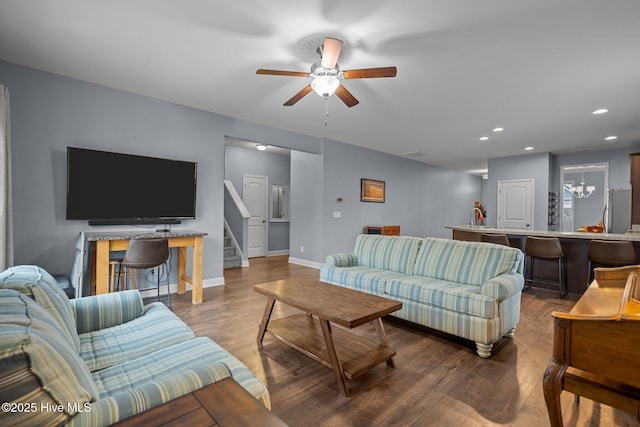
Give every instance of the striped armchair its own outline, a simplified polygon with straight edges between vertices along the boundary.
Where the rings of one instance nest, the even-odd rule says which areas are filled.
[[[245,365],[209,338],[196,338],[190,328],[160,302],[144,305],[138,291],[134,290],[69,300],[50,274],[37,266],[17,266],[0,273],[0,379],[0,393],[4,401],[32,409],[27,411],[0,412],[0,425],[52,425],[107,426],[230,376],[269,408],[270,404],[267,388]]]
[[[516,325],[519,321],[521,294],[524,282],[523,271],[524,256],[521,250],[487,243],[455,241],[447,239],[400,236],[358,235],[353,252],[328,256],[320,272],[320,279],[325,282],[387,297],[403,302],[403,308],[392,315],[397,317],[476,342],[477,354],[484,358],[489,357],[494,343],[503,336],[513,337]]]

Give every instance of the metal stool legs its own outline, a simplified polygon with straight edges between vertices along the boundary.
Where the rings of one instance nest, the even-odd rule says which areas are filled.
[[[537,259],[552,261],[557,261],[558,265],[558,283],[547,280],[538,278],[534,281],[541,283],[554,284],[559,286],[561,299],[567,294],[567,286],[566,267],[564,264],[564,254],[558,238],[547,238],[528,236],[525,243],[525,253],[527,257],[528,271],[529,271],[528,278],[525,278],[525,284],[529,284],[528,288],[532,287],[534,280],[534,260]]]
[[[543,279],[536,279],[533,277],[534,267],[534,262],[535,258],[531,256],[527,256],[529,266],[527,270],[529,274],[525,278],[525,285],[527,285],[527,289],[529,289],[533,286],[533,282],[536,281],[541,283],[554,284],[558,284],[560,289],[560,298],[564,298],[568,292],[567,287],[566,267],[564,265],[564,258],[557,258],[558,266],[558,283],[553,283]]]
[[[167,276],[167,294],[168,306],[171,310],[171,298],[170,287],[168,271],[168,265],[165,261],[164,265]],[[158,266],[157,277],[157,299],[160,300],[160,279],[161,273],[160,274],[160,269]]]

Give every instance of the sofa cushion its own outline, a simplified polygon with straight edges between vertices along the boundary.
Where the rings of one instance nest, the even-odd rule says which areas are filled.
[[[518,249],[481,242],[471,242],[434,238],[425,238],[418,253],[413,274],[440,279],[449,282],[473,285],[479,285],[496,276],[517,270],[519,265]]]
[[[0,424],[5,425],[21,424],[26,425],[56,425],[72,416],[87,403],[99,397],[98,390],[88,369],[76,352],[69,339],[58,323],[43,309],[28,297],[14,290],[2,289],[0,293],[0,393],[4,401],[27,404],[36,404],[36,412],[3,413]],[[61,411],[41,411],[41,405],[61,406]]]
[[[75,350],[79,350],[80,344],[79,338],[76,329],[76,323],[69,303],[69,299],[64,292],[58,285],[55,279],[46,271],[38,266],[30,265],[21,265],[19,266],[11,267],[0,273],[0,289],[13,289],[32,298],[43,308],[57,321],[74,344]]]
[[[352,267],[332,267],[325,264],[321,267],[320,276],[320,280],[328,283],[335,284],[352,289],[375,294],[384,294],[387,280],[406,277],[407,275],[393,271],[372,268],[360,266]]]
[[[161,302],[155,302],[144,307],[144,314],[132,320],[122,324],[86,333],[80,335],[80,355],[92,372],[127,361],[132,360],[180,342],[194,338],[194,334],[188,326]]]
[[[177,374],[142,383],[140,386],[119,392],[91,403],[87,410],[74,416],[66,427],[106,427],[172,400],[210,384],[217,382],[231,375],[227,366],[222,363],[208,364],[202,364],[195,368],[181,372]],[[192,421],[191,426],[199,424]],[[152,423],[161,421],[154,419]]]
[[[76,321],[76,331],[80,334],[116,326],[138,318],[143,314],[144,306],[142,298],[138,290],[126,290],[122,291],[84,297],[70,300],[71,307]]]
[[[394,299],[406,300],[457,312],[487,318],[494,318],[498,316],[498,303],[494,297],[482,295],[480,287],[473,285],[466,285],[449,282],[438,279],[419,276],[412,276],[401,279],[390,280],[387,284],[387,297]]]
[[[406,236],[357,235],[354,251],[358,261],[358,265],[373,268],[393,271],[405,274],[413,274],[414,264],[422,239]]]
[[[149,382],[160,381],[187,372],[193,373],[185,380],[189,383],[180,385],[186,394],[209,383],[197,375],[202,366],[213,365],[221,363],[227,366],[235,381],[237,382],[258,399],[264,399],[268,393],[263,383],[241,362],[209,338],[200,337],[171,346],[139,358],[92,373],[93,377],[100,392],[100,399],[114,396],[143,386]]]
[[[348,253],[331,254],[326,257],[325,264],[330,266],[341,267],[350,267],[358,265],[357,257],[355,253],[351,252],[346,252]]]

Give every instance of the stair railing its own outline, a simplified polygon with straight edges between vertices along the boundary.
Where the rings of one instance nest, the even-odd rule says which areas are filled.
[[[230,180],[224,180],[225,188],[224,218],[225,222],[225,226],[229,230],[237,252],[241,257],[243,266],[248,265],[248,259],[246,255],[248,252],[248,234],[250,213]]]

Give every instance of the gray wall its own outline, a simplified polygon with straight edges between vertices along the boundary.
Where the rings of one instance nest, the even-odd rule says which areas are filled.
[[[606,150],[556,155],[548,153],[542,153],[500,158],[488,159],[488,179],[483,187],[482,198],[485,208],[489,209],[488,225],[496,225],[497,221],[495,215],[491,215],[497,208],[497,182],[501,180],[533,178],[535,182],[535,195],[534,230],[544,230],[548,228],[547,219],[548,191],[560,192],[560,166],[570,165],[609,162],[609,188],[630,188],[630,168],[629,153],[640,152],[640,143],[630,147],[610,149]],[[585,210],[597,212],[592,214],[584,214],[584,212],[576,212],[575,225],[577,229],[582,225],[596,225],[602,216],[602,204],[596,208],[590,205]],[[599,193],[598,199],[603,201],[603,194]]]
[[[497,191],[498,181],[518,179],[534,179],[534,223],[532,229],[537,230],[547,230],[548,214],[548,196],[550,177],[550,153],[545,153],[490,159],[488,160],[488,179],[486,183],[486,192],[482,196],[483,205],[487,210],[488,214],[486,225],[497,226]]]
[[[11,93],[13,154],[15,257],[16,263],[35,263],[54,273],[69,273],[75,252],[74,245],[81,230],[128,229],[132,227],[89,227],[85,221],[66,221],[65,216],[65,152],[67,145],[197,161],[199,173],[197,219],[184,222],[182,227],[208,232],[204,245],[203,279],[222,279],[222,272],[225,137],[255,141],[292,149],[290,169],[291,202],[290,253],[295,258],[319,264],[328,253],[351,249],[356,235],[368,224],[401,224],[404,234],[450,236],[446,225],[464,222],[473,200],[480,197],[480,178],[349,145],[285,131],[166,102],[7,63],[0,61],[0,83],[7,85]],[[387,181],[387,202],[383,204],[363,203],[359,201],[360,177]],[[340,208],[345,216],[339,221],[334,221],[335,199],[340,194],[346,199]]]
[[[451,230],[445,229],[446,225],[463,224],[467,221],[474,202],[481,195],[481,178],[464,173],[447,170],[400,157],[390,156],[376,151],[327,140],[324,145],[323,236],[323,259],[327,254],[353,249],[355,238],[368,225],[400,225],[402,235],[446,237],[451,237]],[[385,181],[385,203],[360,202],[360,178],[367,178]],[[341,218],[333,218],[333,211],[341,212]],[[343,199],[342,203],[336,202],[339,197]]]
[[[225,137],[243,139],[292,149],[290,168],[291,203],[290,255],[299,260],[320,263],[327,254],[352,249],[355,236],[367,225],[400,224],[405,235],[450,237],[446,225],[468,223],[473,201],[480,198],[488,211],[488,223],[495,222],[497,180],[533,177],[536,181],[536,228],[545,229],[547,192],[554,173],[550,168],[549,153],[490,160],[489,180],[342,143],[286,131],[30,69],[0,61],[0,82],[9,88],[11,96],[15,253],[15,262],[38,264],[53,273],[69,273],[75,252],[74,245],[81,230],[103,230],[132,227],[89,227],[85,221],[66,221],[65,213],[66,146],[77,146],[138,154],[198,161],[198,190],[197,219],[184,222],[183,227],[210,233],[205,239],[203,275],[205,279],[222,279]],[[386,204],[359,202],[361,177],[386,181]],[[610,159],[610,186],[623,187],[628,180],[628,152],[615,151]],[[584,158],[563,158],[560,162],[585,163]],[[333,211],[341,211],[342,218],[333,218]],[[344,202],[337,204],[336,197],[342,197]]]
[[[69,273],[75,253],[74,245],[80,231],[89,229],[106,230],[115,228],[89,227],[86,221],[69,221],[65,219],[66,146],[74,146],[193,161],[198,161],[198,193],[196,219],[185,221],[183,226],[210,233],[205,239],[205,264],[203,273],[206,278],[218,275],[222,268],[221,257],[211,257],[221,245],[221,209],[216,200],[222,200],[222,187],[213,183],[222,182],[224,137],[217,129],[221,124],[221,117],[193,109],[46,73],[0,63],[0,80],[9,87],[11,95],[11,117],[14,202],[15,262],[39,264],[53,273]]]
[[[317,263],[323,261],[322,238],[324,233],[322,221],[323,189],[324,174],[323,167],[323,155],[296,151],[291,151],[291,190],[290,213],[291,218],[290,227],[290,256],[298,259]]]
[[[223,251],[223,189],[225,136],[264,142],[312,152],[321,152],[321,141],[316,138],[252,123],[31,69],[0,61],[0,82],[8,87],[11,95],[11,112],[14,212],[15,258],[17,264],[38,264],[52,273],[70,273],[75,254],[75,246],[80,230],[131,229],[131,226],[89,227],[86,221],[69,221],[65,219],[66,146],[75,146],[177,159],[198,161],[197,219],[184,222],[181,227],[205,232],[203,278],[221,280]]]
[[[271,153],[267,151],[259,151],[255,149],[248,149],[227,145],[225,152],[225,178],[233,183],[240,196],[243,197],[243,174],[267,175],[269,186],[276,184],[290,186],[290,156]],[[280,252],[289,250],[290,230],[290,222],[274,222],[268,221],[268,251]],[[238,239],[237,230],[233,229],[234,234]],[[227,218],[228,223],[230,218]]]

